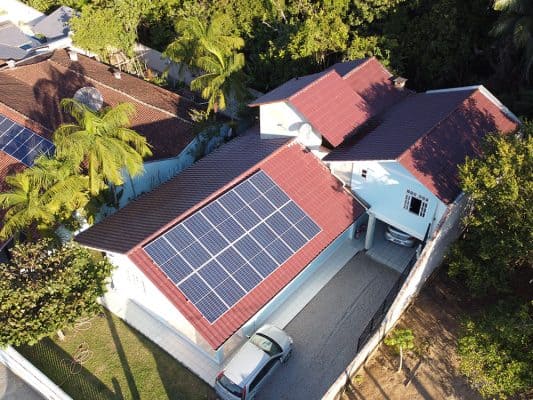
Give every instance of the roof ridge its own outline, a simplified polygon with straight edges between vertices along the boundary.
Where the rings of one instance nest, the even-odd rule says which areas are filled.
[[[241,181],[247,176],[252,174],[255,170],[261,169],[257,167],[275,156],[297,140],[294,138],[288,141],[248,169],[220,188],[212,193],[200,202],[197,202],[194,206],[177,216],[170,222],[161,227],[156,231],[139,242],[127,251],[125,254],[129,256],[131,254],[138,248],[149,242],[162,234],[180,221],[186,218],[218,197]],[[247,137],[244,135],[234,139],[234,140]],[[171,180],[178,176],[179,174],[174,176]],[[156,191],[159,187],[154,188]],[[214,152],[207,156],[212,155]],[[223,147],[222,145],[219,149]]]
[[[400,161],[405,154],[410,150],[412,146],[416,144],[426,137],[445,121],[454,113],[457,111],[460,106],[461,106],[476,93],[481,91],[478,86],[476,89],[472,91],[469,95],[457,104],[450,112],[446,114],[446,116],[440,119],[429,129],[398,156],[396,158],[397,161]],[[419,93],[422,94],[428,94],[426,93]]]
[[[45,61],[59,65],[65,68],[69,71],[90,81],[95,82],[105,87],[110,90],[117,92],[145,106],[179,119],[188,124],[193,124],[192,122],[176,114],[160,108],[137,98],[128,93],[109,85],[87,75],[81,73],[73,69],[71,69],[69,65],[66,65],[57,60],[50,57]],[[181,96],[177,95],[181,100]]]
[[[342,77],[333,69],[329,70],[331,71],[325,71],[317,73],[318,74],[324,73],[323,74],[323,75],[316,79],[310,82],[295,93],[290,96],[285,99],[287,100],[291,100],[304,92],[308,90],[320,82],[332,73],[336,74],[337,75],[342,79]],[[292,78],[297,80],[299,78]]]

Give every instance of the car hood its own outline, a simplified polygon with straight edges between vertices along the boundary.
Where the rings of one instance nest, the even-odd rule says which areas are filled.
[[[248,340],[237,352],[224,369],[224,375],[237,385],[243,387],[245,379],[251,375],[259,366],[261,366],[268,361],[270,357],[266,353]]]
[[[290,345],[292,341],[290,337],[282,330],[272,325],[267,324],[260,328],[256,333],[261,333],[274,340],[279,345],[280,345],[284,352]]]

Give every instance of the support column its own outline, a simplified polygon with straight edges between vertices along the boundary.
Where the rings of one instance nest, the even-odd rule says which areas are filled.
[[[215,357],[214,357],[216,361],[220,366],[224,360],[224,345],[222,345],[215,353]]]
[[[365,250],[369,250],[372,246],[373,244],[376,219],[375,215],[371,213],[368,213],[369,215],[365,240]]]

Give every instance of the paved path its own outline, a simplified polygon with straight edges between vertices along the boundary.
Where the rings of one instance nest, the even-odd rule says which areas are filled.
[[[284,329],[294,338],[294,349],[292,357],[286,364],[279,367],[258,395],[258,400],[319,400],[356,354],[357,338],[394,284],[399,274],[395,271],[376,262],[363,253],[359,253],[346,264],[343,268]]]
[[[39,395],[19,377],[13,373],[0,362],[0,399],[5,400],[42,400],[43,398]]]

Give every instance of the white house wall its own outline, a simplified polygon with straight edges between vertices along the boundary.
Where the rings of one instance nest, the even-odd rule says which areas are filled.
[[[350,185],[353,191],[372,206],[369,211],[379,219],[411,234],[419,239],[423,239],[430,223],[433,229],[446,210],[446,205],[442,202],[413,176],[410,172],[397,162],[398,161],[358,161],[351,163],[330,163],[332,170],[344,179],[351,164],[352,174]],[[427,208],[424,218],[404,209],[404,199],[408,189],[429,199]],[[362,170],[366,170],[366,178],[362,177]]]
[[[260,106],[260,132],[262,137],[266,138],[280,136],[297,136],[302,125],[307,122],[302,116],[298,114],[294,108],[286,102],[277,102]]]
[[[129,321],[128,314],[128,309],[131,302],[147,311],[159,320],[174,329],[182,337],[198,347],[198,350],[214,358],[215,353],[204,339],[183,315],[137,267],[126,255],[107,252],[107,256],[116,267],[112,275],[112,282],[103,300],[104,305],[114,313],[134,326],[136,325],[134,321]],[[150,338],[157,343],[157,338]]]

